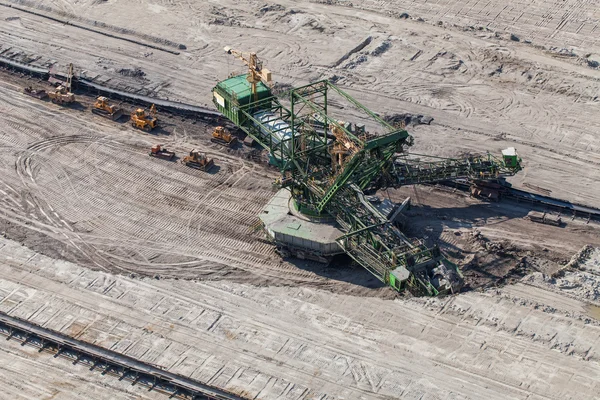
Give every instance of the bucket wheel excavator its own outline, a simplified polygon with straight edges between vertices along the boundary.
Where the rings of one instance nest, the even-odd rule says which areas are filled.
[[[271,76],[254,53],[247,54],[225,47],[226,52],[242,60],[248,68],[248,73],[221,81],[213,89],[213,101],[218,110],[256,142],[269,151],[271,164],[277,166],[281,173],[280,184],[282,188],[260,216],[268,234],[277,247],[305,258],[326,259],[333,254],[344,252],[379,279],[398,291],[409,289],[413,294],[433,296],[459,292],[463,284],[460,268],[448,259],[437,245],[428,246],[420,239],[407,237],[393,222],[405,205],[397,205],[386,212],[367,196],[383,188],[460,179],[486,181],[516,174],[521,168],[521,161],[515,149],[506,149],[498,158],[490,154],[452,159],[444,159],[408,153],[414,139],[403,127],[394,127],[331,82],[324,80],[293,89],[280,98],[273,95],[270,88]],[[341,110],[360,116],[360,124],[343,122]]]

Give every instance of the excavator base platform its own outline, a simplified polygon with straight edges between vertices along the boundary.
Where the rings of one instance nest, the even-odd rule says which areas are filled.
[[[291,192],[285,188],[279,190],[276,195],[272,198],[259,215],[261,222],[270,241],[274,242],[277,247],[277,251],[283,258],[292,257],[316,261],[327,265],[334,256],[344,252],[335,240],[344,234],[333,220],[318,222],[304,217],[291,207]]]

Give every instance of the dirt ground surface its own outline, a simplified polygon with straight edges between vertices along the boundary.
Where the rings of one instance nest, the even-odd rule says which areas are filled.
[[[598,350],[600,297],[600,251],[590,248],[565,270],[562,277],[554,279],[538,272],[527,276],[520,282],[500,288],[437,299],[418,298],[389,300],[332,293],[308,287],[263,287],[227,282],[195,282],[180,280],[135,279],[87,269],[35,253],[13,241],[0,239],[0,310],[50,328],[217,386],[258,399],[539,399],[596,399],[600,384],[600,354]],[[85,383],[77,386],[82,394],[96,393],[98,399],[128,398],[124,390],[147,393],[147,389],[131,389],[131,384],[101,379],[95,384],[88,368],[72,366],[36,351],[37,368],[50,370],[53,374],[23,377],[15,382],[13,369],[32,362],[30,351],[15,350],[14,345],[2,344],[0,355],[18,353],[11,364],[1,364],[0,380],[22,398],[37,399],[42,388],[62,387],[59,398],[69,398],[74,373]],[[54,381],[57,367],[69,371],[58,383]],[[35,381],[34,389],[22,383]]]
[[[161,128],[150,135],[89,113],[92,98],[79,94],[77,106],[64,108],[22,95],[22,87],[37,81],[0,71],[0,278],[0,310],[256,399],[577,399],[595,398],[599,389],[598,341],[600,312],[600,227],[596,222],[566,218],[564,227],[535,224],[523,218],[530,209],[512,202],[487,203],[441,187],[418,186],[380,192],[397,203],[410,195],[413,207],[405,216],[405,232],[440,247],[462,267],[467,283],[465,293],[442,299],[417,299],[399,295],[342,257],[328,267],[300,260],[282,260],[260,230],[257,214],[274,193],[272,183],[278,173],[259,161],[261,155],[244,147],[226,149],[210,142],[211,124],[163,114]],[[508,181],[522,189],[600,208],[600,37],[598,8],[593,2],[525,0],[515,7],[500,1],[371,1],[275,2],[229,1],[0,1],[0,57],[63,71],[71,61],[80,75],[115,88],[210,107],[210,88],[231,73],[243,73],[243,66],[221,49],[225,46],[257,52],[282,88],[328,77],[373,110],[382,114],[411,113],[434,117],[432,123],[408,126],[416,141],[413,152],[447,157],[517,147],[526,169]],[[16,398],[74,398],[75,393],[94,398],[155,398],[153,394],[7,342],[0,346],[0,379]],[[214,159],[217,167],[207,173],[146,155],[154,143],[162,143],[181,156],[196,147]],[[14,380],[19,371],[40,369],[23,381]]]
[[[80,95],[78,106],[68,109],[23,95],[13,83],[0,81],[0,119],[5,125],[0,137],[4,152],[0,165],[2,172],[0,179],[0,232],[46,255],[79,263],[88,267],[116,273],[139,274],[159,278],[198,279],[223,279],[260,285],[309,285],[349,293],[372,295],[372,287],[383,296],[395,296],[361,267],[324,268],[322,264],[296,260],[282,261],[260,228],[258,214],[275,192],[272,187],[277,173],[263,164],[246,160],[249,149],[228,150],[209,141],[209,126],[184,122],[165,116],[161,129],[149,135],[131,128],[127,122],[117,123],[92,114],[84,106],[92,100]],[[178,161],[192,148],[200,149],[215,161],[215,167],[206,173],[185,166]],[[176,152],[179,159],[171,162],[147,156],[150,148],[157,141]],[[332,281],[328,278],[339,278],[344,282]]]

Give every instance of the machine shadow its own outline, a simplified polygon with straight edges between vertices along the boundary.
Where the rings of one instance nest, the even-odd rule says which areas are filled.
[[[352,284],[358,286],[371,289],[376,289],[388,286],[377,278],[361,266],[356,263],[347,254],[341,254],[334,257],[332,261],[328,264],[318,262],[309,260],[304,260],[292,257],[283,259],[299,269],[310,272],[322,277],[329,279]]]
[[[442,238],[444,230],[461,228],[472,229],[481,226],[488,226],[502,223],[512,219],[521,219],[527,215],[528,211],[524,208],[512,205],[508,202],[482,202],[475,204],[471,204],[466,207],[448,207],[438,208],[425,205],[412,206],[407,212],[403,213],[405,226],[402,230],[410,237],[424,238],[428,245],[438,244],[446,250],[462,251],[453,243]]]
[[[427,246],[438,245],[449,258],[456,262],[466,275],[474,274],[484,283],[494,282],[501,283],[507,279],[507,273],[515,274],[514,267],[521,258],[512,250],[497,250],[490,252],[484,249],[478,250],[459,245],[460,241],[467,241],[472,239],[456,236],[458,240],[453,240],[455,233],[448,233],[448,230],[465,229],[475,229],[479,226],[498,224],[513,219],[521,219],[527,215],[527,210],[506,202],[483,202],[465,207],[454,207],[436,208],[425,205],[412,206],[410,210],[404,213],[403,221],[405,226],[400,230],[409,237],[423,240]],[[348,283],[370,289],[382,288],[387,286],[361,266],[355,263],[348,255],[336,255],[328,265],[319,262],[288,257],[283,259],[298,268],[326,278]],[[463,291],[469,291],[481,286],[468,281]],[[481,238],[472,240],[486,240]]]
[[[405,226],[403,231],[408,236],[422,239],[429,246],[438,245],[446,256],[458,265],[465,277],[466,284],[462,291],[468,291],[481,287],[500,284],[519,278],[532,271],[528,269],[523,260],[523,250],[516,247],[507,240],[489,240],[477,230],[478,227],[498,225],[514,219],[521,219],[528,214],[528,210],[508,202],[483,202],[465,207],[454,207],[436,208],[425,205],[413,206],[405,215]]]

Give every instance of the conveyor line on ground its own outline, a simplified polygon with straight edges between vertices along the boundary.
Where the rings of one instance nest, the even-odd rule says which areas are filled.
[[[154,104],[162,111],[167,111],[178,114],[183,114],[201,118],[218,119],[223,115],[216,110],[200,106],[160,99],[138,94],[122,91],[96,83],[81,77],[73,77],[74,86],[77,88],[94,92],[116,100],[121,100],[136,104],[147,106]],[[66,76],[61,74],[51,73],[49,69],[30,65],[17,62],[7,58],[0,57],[0,66],[17,72],[34,76],[42,80],[49,80],[51,75],[60,80],[66,80]]]
[[[0,334],[5,335],[7,340],[16,339],[23,345],[27,344],[39,348],[39,350],[54,353],[54,357],[60,356],[72,360],[74,364],[85,364],[90,366],[90,370],[116,376],[121,380],[132,381],[132,385],[141,384],[146,386],[153,390],[163,392],[173,397],[192,400],[240,400],[244,398],[212,386],[163,370],[158,367],[137,360],[131,357],[82,341],[70,337],[9,315],[0,311]]]
[[[600,209],[579,204],[547,196],[536,194],[522,190],[504,186],[502,189],[502,197],[514,200],[518,202],[528,203],[549,209],[558,211],[564,214],[589,220],[596,220],[600,221]],[[454,181],[446,181],[440,182],[441,185],[460,189],[460,190],[469,191],[471,185],[469,181],[463,180],[458,180]]]

